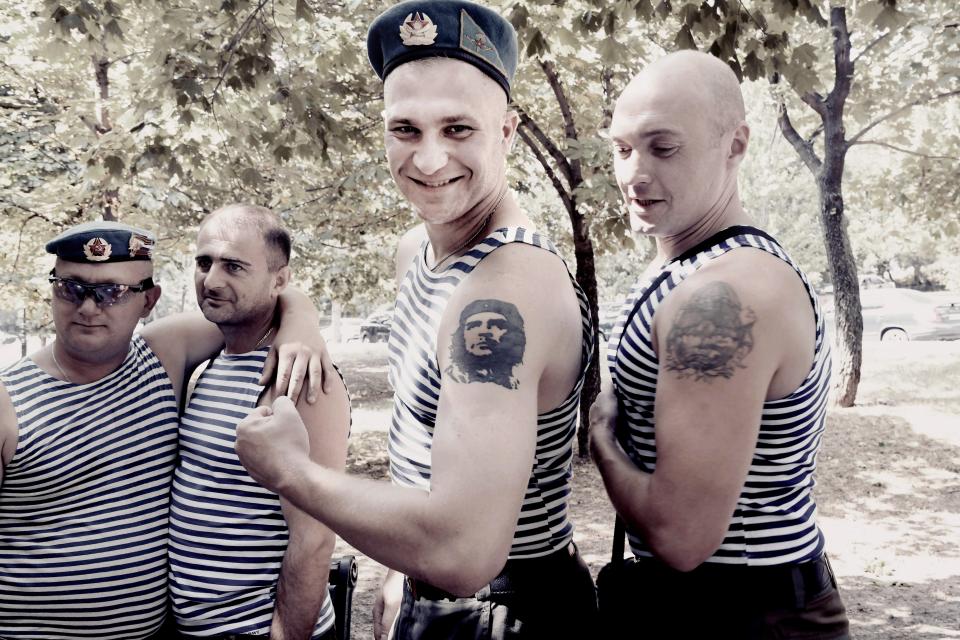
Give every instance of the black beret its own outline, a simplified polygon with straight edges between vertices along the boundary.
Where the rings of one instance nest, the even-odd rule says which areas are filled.
[[[408,0],[391,7],[371,23],[367,36],[368,57],[379,78],[384,79],[398,66],[419,59],[433,57],[454,58],[473,65],[500,84],[508,98],[518,59],[517,36],[511,24],[503,17],[487,7],[461,0]]]
[[[46,251],[66,261],[86,263],[101,263],[151,259],[155,240],[154,236],[147,231],[117,222],[98,221],[81,224],[71,227],[47,243],[45,247]]]

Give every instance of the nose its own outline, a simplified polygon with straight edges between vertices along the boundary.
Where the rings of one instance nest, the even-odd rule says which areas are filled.
[[[628,191],[634,186],[642,188],[650,184],[652,180],[648,166],[639,152],[633,152],[628,159],[619,160],[616,172],[619,180],[624,189]]]
[[[427,176],[435,174],[443,168],[448,162],[448,154],[442,142],[434,136],[424,136],[423,140],[414,153],[413,160],[414,165],[420,173]]]
[[[214,263],[207,269],[206,273],[203,273],[201,281],[204,289],[209,290],[214,290],[219,288],[223,285],[222,270],[218,264]]]
[[[91,291],[90,295],[85,295],[78,307],[78,312],[86,316],[96,315],[100,310],[96,303],[95,298]]]

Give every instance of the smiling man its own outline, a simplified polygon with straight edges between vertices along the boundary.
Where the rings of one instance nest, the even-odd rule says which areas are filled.
[[[400,3],[379,16],[368,31],[369,60],[384,82],[386,149],[393,180],[424,222],[403,239],[397,253],[398,292],[390,340],[390,376],[395,392],[390,431],[390,485],[354,478],[308,461],[304,428],[288,403],[280,401],[239,426],[237,448],[250,474],[326,524],[360,550],[391,568],[375,617],[376,637],[384,637],[394,620],[402,585],[402,599],[394,636],[404,639],[591,637],[596,605],[591,575],[572,544],[573,529],[567,515],[573,444],[580,390],[591,353],[592,333],[585,297],[552,246],[519,207],[506,181],[506,161],[516,134],[518,115],[507,107],[517,52],[516,35],[507,21],[489,9],[467,2],[429,0]]]
[[[50,276],[51,310],[57,340],[0,373],[0,603],[0,637],[123,640],[170,637],[163,625],[167,610],[167,547],[170,484],[177,452],[177,407],[185,372],[219,348],[223,339],[216,327],[197,315],[180,314],[150,323],[134,336],[138,322],[149,315],[162,292],[153,279],[154,236],[145,230],[114,222],[91,222],[69,228],[45,246],[57,258]],[[318,337],[315,311],[302,294],[296,294],[284,318],[295,335]],[[293,394],[298,390],[302,363],[291,378]]]
[[[700,52],[671,53],[647,67],[631,81],[617,102],[610,130],[616,176],[635,232],[656,238],[657,256],[635,285],[607,346],[612,385],[601,393],[591,410],[591,449],[615,508],[625,523],[634,557],[608,611],[604,584],[604,637],[699,638],[847,638],[847,620],[826,555],[812,494],[813,474],[823,431],[831,363],[829,345],[817,297],[805,275],[770,235],[753,226],[739,199],[737,177],[750,135],[737,78],[722,61]]]

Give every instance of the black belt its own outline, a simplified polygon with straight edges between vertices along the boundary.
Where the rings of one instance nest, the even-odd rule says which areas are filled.
[[[636,569],[640,580],[652,580],[666,587],[703,590],[713,594],[712,599],[723,598],[724,594],[757,604],[802,608],[806,603],[837,585],[826,554],[813,560],[798,564],[759,566],[727,565],[716,563],[704,563],[692,571],[686,573],[673,570],[652,558],[638,559]]]
[[[562,566],[578,553],[576,547],[572,542],[562,548],[545,556],[525,559],[508,560],[499,574],[485,587],[472,596],[457,596],[421,580],[407,577],[406,582],[411,593],[415,599],[442,600],[455,600],[461,597],[475,597],[483,599],[490,595],[512,595],[523,589],[522,585],[533,580],[549,580],[549,571]]]

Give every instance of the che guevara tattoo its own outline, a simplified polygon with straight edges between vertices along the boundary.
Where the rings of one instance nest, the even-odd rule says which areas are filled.
[[[752,329],[756,321],[756,314],[749,308],[743,307],[733,288],[724,282],[713,282],[699,289],[680,310],[667,336],[666,366],[669,371],[676,372],[680,378],[692,377],[697,381],[704,380],[708,381],[719,377],[730,379],[738,368],[744,368],[743,361],[753,348]]]
[[[459,383],[491,382],[509,389],[516,389],[519,383],[513,374],[515,367],[522,363],[525,347],[524,321],[515,305],[497,299],[481,299],[470,302],[461,312],[457,329],[452,335],[451,346],[451,362],[444,372]]]

